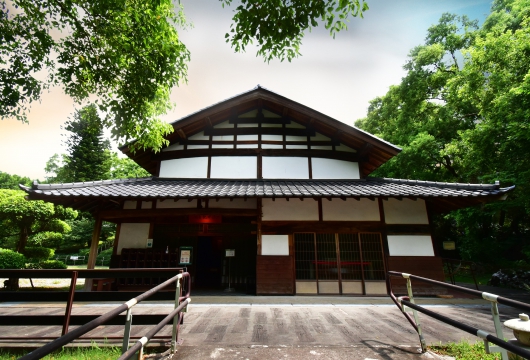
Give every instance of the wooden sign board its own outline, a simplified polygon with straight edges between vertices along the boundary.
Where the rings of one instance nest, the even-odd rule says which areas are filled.
[[[225,252],[225,256],[228,257],[235,257],[235,249],[226,249]]]
[[[444,241],[443,244],[443,249],[446,250],[454,250],[456,249],[455,242],[453,241]]]

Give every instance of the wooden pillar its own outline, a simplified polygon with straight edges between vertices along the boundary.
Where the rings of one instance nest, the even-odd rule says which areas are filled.
[[[101,231],[102,224],[102,220],[98,213],[95,219],[95,223],[93,232],[92,237],[87,266],[87,269],[94,269],[96,261],[98,245],[99,245],[99,239]],[[85,284],[84,291],[91,291],[93,282],[92,279],[85,279]]]

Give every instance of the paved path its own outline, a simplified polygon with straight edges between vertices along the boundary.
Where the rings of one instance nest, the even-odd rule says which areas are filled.
[[[419,341],[416,333],[397,308],[388,298],[376,297],[353,298],[349,297],[304,297],[300,296],[280,297],[267,296],[217,297],[195,296],[182,325],[180,338],[182,342],[176,359],[310,359],[410,359],[423,358],[429,355],[418,355]],[[489,305],[486,301],[477,299],[452,299],[418,298],[416,302],[432,310],[492,333],[494,329]],[[465,340],[477,341],[475,337],[420,314],[421,321],[427,343],[434,344]],[[6,314],[64,314],[64,305],[57,303],[0,303],[0,316]],[[37,335],[43,337],[60,336],[60,326],[25,326],[13,327],[1,326],[0,331],[11,336]],[[117,344],[121,340],[112,340],[113,336],[120,337],[123,333],[123,326],[102,326],[84,335],[84,343],[88,345],[92,337],[99,336],[107,337],[107,343]],[[173,305],[166,302],[146,302],[136,306],[133,313],[168,314]],[[73,309],[73,314],[102,314],[118,304],[94,304],[75,303]],[[12,340],[0,342],[0,346],[40,346],[50,340],[41,339],[33,342]],[[519,311],[500,306],[501,320],[506,320],[517,316]],[[151,326],[134,326],[134,316],[132,336],[142,337]],[[154,345],[165,345],[172,329],[167,327],[159,334],[167,338],[154,341]],[[504,331],[505,338],[513,338],[509,330]]]

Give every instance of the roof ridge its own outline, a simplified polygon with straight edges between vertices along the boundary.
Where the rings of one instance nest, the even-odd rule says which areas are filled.
[[[54,184],[41,184],[36,181],[33,182],[31,189],[36,190],[49,190],[67,188],[89,187],[93,186],[102,185],[123,183],[140,182],[151,180],[154,178],[152,177],[145,177],[141,178],[134,178],[120,179],[100,180],[81,182],[77,182]]]
[[[427,186],[440,186],[456,188],[472,188],[495,189],[499,189],[501,184],[497,181],[493,184],[484,184],[462,183],[442,182],[432,181],[416,180],[406,179],[386,178],[382,178],[368,177],[365,179],[372,181],[381,181],[397,183],[415,184],[419,184]]]

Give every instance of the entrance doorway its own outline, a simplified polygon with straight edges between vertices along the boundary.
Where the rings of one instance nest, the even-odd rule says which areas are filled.
[[[196,273],[195,286],[202,288],[220,288],[221,286],[223,259],[223,252],[222,247],[223,241],[222,237],[200,236],[197,239]]]
[[[381,233],[332,234],[300,233],[294,234],[295,250],[296,294],[334,294],[357,295],[383,295],[387,293],[385,278],[385,269]]]

